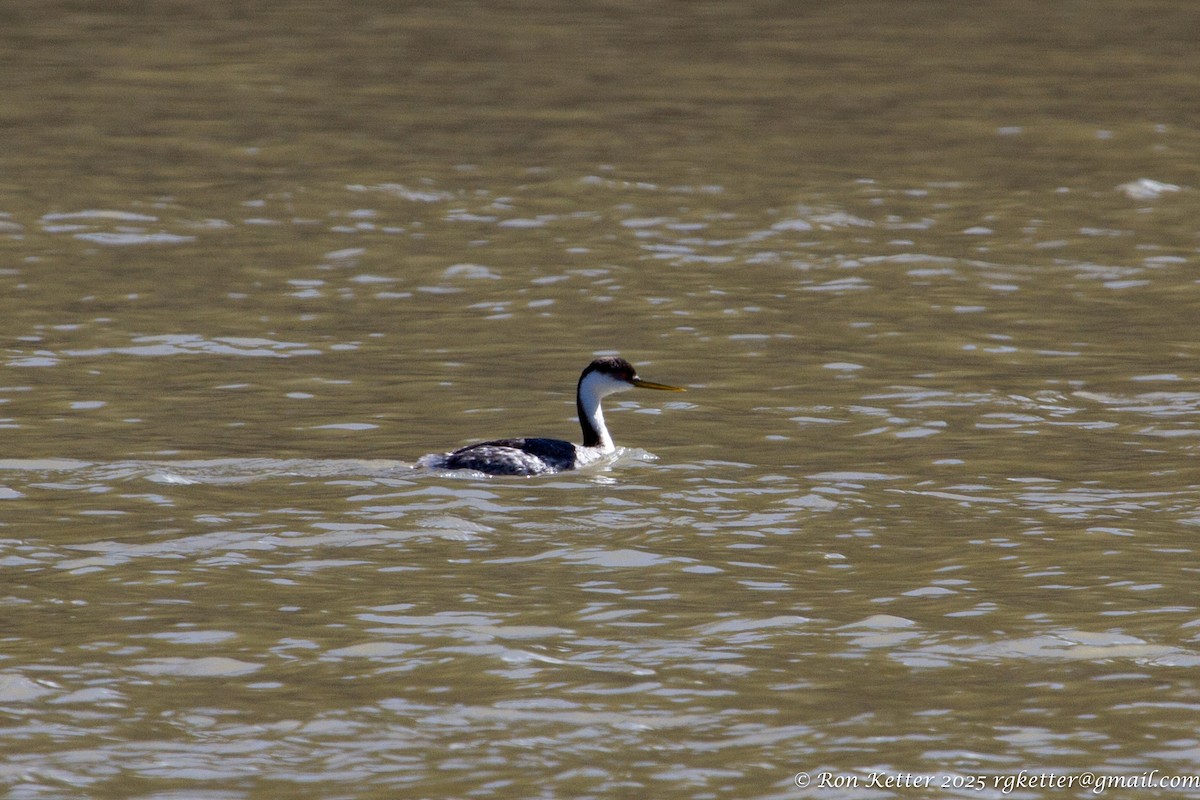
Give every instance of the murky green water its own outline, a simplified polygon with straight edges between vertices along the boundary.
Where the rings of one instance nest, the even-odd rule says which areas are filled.
[[[201,5],[17,3],[0,12],[0,434],[0,782],[10,798],[756,797],[1096,796],[1096,781],[1157,773],[1136,796],[1189,797],[1178,781],[1200,774],[1200,662],[1197,332],[1199,18],[1186,3],[1039,3],[468,5]],[[417,456],[500,434],[577,437],[572,390],[580,369],[597,353],[622,353],[648,379],[690,387],[685,396],[613,396],[605,408],[621,457],[595,470],[534,480],[487,480],[414,473]],[[1015,783],[1022,770],[1076,780],[1058,789]]]

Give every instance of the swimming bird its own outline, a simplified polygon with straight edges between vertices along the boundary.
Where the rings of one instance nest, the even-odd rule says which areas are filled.
[[[601,404],[602,399],[608,395],[636,388],[678,392],[686,389],[642,380],[628,361],[618,357],[601,357],[592,361],[582,372],[577,385],[576,398],[577,413],[583,435],[583,445],[550,438],[518,438],[493,440],[467,446],[448,453],[425,455],[416,462],[418,467],[447,470],[471,470],[494,475],[513,475],[526,476],[553,473],[580,468],[614,452],[616,448],[605,424]]]

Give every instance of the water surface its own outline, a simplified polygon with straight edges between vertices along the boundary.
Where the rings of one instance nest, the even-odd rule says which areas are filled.
[[[1195,531],[1200,523],[1196,370],[1197,54],[1191,10],[1162,2],[1036,4],[700,4],[677,8],[614,3],[545,7],[268,4],[235,12],[200,4],[94,9],[63,3],[12,5],[0,26],[6,146],[0,156],[0,566],[3,570],[0,780],[11,798],[732,797],[868,796],[795,783],[794,775],[985,777],[984,792],[949,786],[948,795],[1042,797],[998,782],[1023,770],[1069,775],[1200,775]],[[411,469],[417,457],[495,435],[577,436],[572,387],[594,354],[630,358],[646,379],[689,387],[687,395],[621,394],[605,405],[620,456],[589,470],[527,481],[430,474]],[[1154,786],[1138,796],[1183,796]],[[916,797],[894,787],[869,796]]]

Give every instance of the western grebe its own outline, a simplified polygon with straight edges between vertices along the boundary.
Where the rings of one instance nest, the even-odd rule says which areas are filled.
[[[449,453],[425,455],[416,462],[418,467],[449,470],[471,470],[496,475],[536,475],[576,469],[615,451],[616,447],[606,427],[601,406],[602,399],[608,395],[635,388],[669,391],[686,391],[682,388],[642,380],[628,361],[617,357],[602,357],[594,360],[583,371],[577,384],[576,401],[578,416],[583,435],[582,446],[565,441],[547,438],[521,438],[493,440],[467,446]]]

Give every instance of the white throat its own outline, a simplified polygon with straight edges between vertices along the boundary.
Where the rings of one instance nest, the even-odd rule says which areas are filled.
[[[578,402],[581,426],[585,427],[585,441],[586,439],[586,428],[590,427],[600,440],[596,446],[604,454],[615,452],[616,447],[606,427],[601,404],[602,399],[611,394],[632,389],[632,385],[598,372],[591,372],[580,384],[578,390]]]

